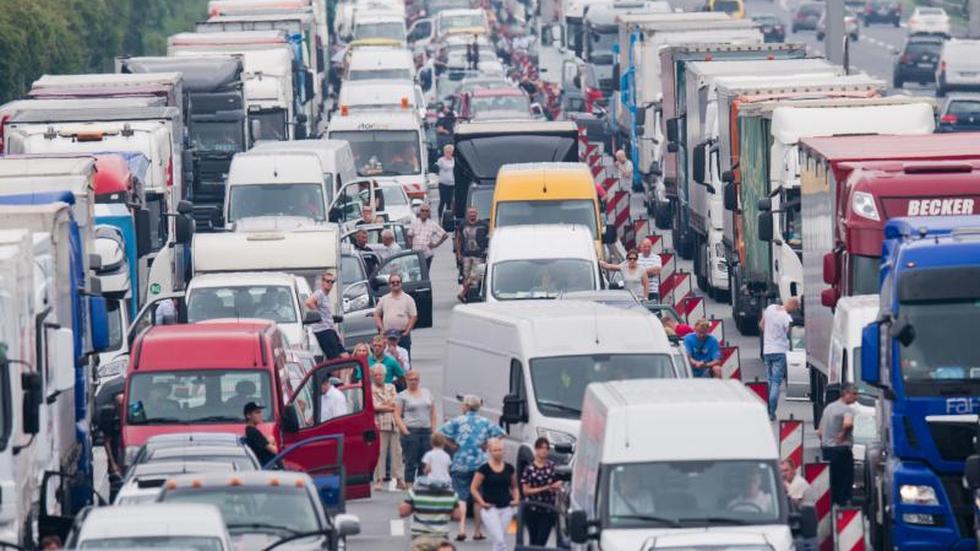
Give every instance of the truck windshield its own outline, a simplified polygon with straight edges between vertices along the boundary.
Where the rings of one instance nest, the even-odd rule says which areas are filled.
[[[198,287],[192,289],[188,297],[188,323],[223,318],[250,318],[265,319],[279,323],[297,323],[297,305],[289,286],[274,286],[254,285],[252,286]]]
[[[850,264],[851,278],[851,295],[879,294],[879,278],[880,258],[855,255],[850,255],[848,259]]]
[[[244,218],[263,216],[295,216],[311,218],[317,221],[325,221],[325,201],[323,193],[323,185],[318,183],[304,183],[300,184],[279,184],[239,185],[230,187],[228,223]]]
[[[78,549],[138,549],[161,548],[172,549],[176,548],[197,551],[224,551],[224,546],[221,539],[214,537],[169,535],[161,536],[128,537],[84,540],[78,544]]]
[[[482,14],[471,13],[473,14],[464,14],[440,17],[442,32],[446,32],[451,30],[458,29],[480,27],[485,27],[485,21]]]
[[[596,215],[594,203],[589,200],[565,200],[561,201],[508,201],[498,203],[496,212],[495,227],[534,224],[577,224],[585,226],[589,229],[594,239],[598,239]]]
[[[241,122],[235,121],[193,121],[190,136],[193,147],[204,152],[234,153],[244,151],[244,130]]]
[[[499,300],[554,298],[563,292],[596,290],[595,264],[586,260],[576,259],[547,259],[543,260],[516,260],[500,262],[493,266],[492,295]]]
[[[360,80],[414,80],[410,70],[404,69],[382,69],[360,70],[353,70],[349,72],[348,79],[353,81]]]
[[[390,176],[419,174],[421,166],[419,143],[419,132],[412,130],[378,130],[374,131],[339,131],[330,133],[330,139],[345,140],[350,144],[359,176]]]
[[[598,354],[594,355],[565,356],[531,359],[530,364],[530,373],[538,409],[545,416],[579,419],[585,388],[589,383],[616,380],[667,378],[676,377],[673,363],[669,354]]]
[[[253,401],[262,404],[272,404],[269,374],[265,371],[238,369],[203,369],[196,370],[154,371],[133,374],[129,382],[127,416],[127,422],[134,425],[177,424],[242,423],[242,409],[246,403]],[[272,421],[272,407],[263,410],[263,420]]]
[[[690,527],[759,525],[780,523],[783,517],[781,489],[782,484],[773,462],[754,460],[690,461],[635,463],[609,466],[601,494],[601,505],[605,519],[604,525],[609,528]]]
[[[618,32],[603,32],[593,31],[588,35],[590,36],[589,57],[588,61],[596,64],[605,65],[613,64],[612,46],[618,42]]]
[[[186,503],[214,505],[219,508],[232,535],[249,532],[270,531],[274,527],[281,527],[284,533],[305,533],[319,530],[320,526],[315,507],[305,486],[290,485],[277,486],[234,486],[210,487],[167,490],[159,500],[165,503]],[[265,526],[257,530],[256,524]]]
[[[356,26],[354,34],[354,38],[358,40],[376,38],[389,39],[403,41],[406,39],[406,30],[403,23],[394,21],[388,22],[362,23]]]
[[[915,329],[912,341],[908,346],[900,345],[901,371],[909,393],[933,395],[948,390],[948,385],[938,383],[964,383],[968,394],[975,394],[980,384],[980,348],[966,344],[976,339],[976,329],[980,324],[980,299],[967,300],[903,303],[900,307],[900,316]]]
[[[129,315],[128,308],[128,302],[124,301],[108,301],[107,306],[108,329],[109,345],[107,350],[121,350],[123,343],[123,315]]]
[[[713,11],[731,14],[738,13],[741,9],[740,1],[734,0],[716,0],[713,5]]]
[[[286,117],[286,111],[281,109],[273,109],[275,110],[253,111],[249,113],[250,124],[254,130],[257,126],[258,132],[251,137],[253,141],[264,140],[270,140],[283,141],[288,139],[289,135]]]

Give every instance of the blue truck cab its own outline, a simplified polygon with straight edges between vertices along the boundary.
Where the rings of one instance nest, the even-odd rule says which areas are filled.
[[[865,473],[868,498],[865,505],[874,549],[929,550],[976,550],[977,543],[973,529],[973,494],[963,483],[964,462],[974,450],[980,399],[980,348],[976,344],[980,326],[980,216],[895,218],[886,223],[880,269],[880,316],[862,334],[861,378],[880,390],[878,422],[879,442],[868,446]]]

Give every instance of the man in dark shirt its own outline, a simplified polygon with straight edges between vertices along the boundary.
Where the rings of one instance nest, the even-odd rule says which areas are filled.
[[[257,427],[263,420],[263,416],[262,411],[266,408],[254,402],[248,402],[243,409],[246,426],[245,431],[245,439],[246,443],[256,456],[260,463],[264,465],[273,459],[278,452],[277,447],[265,437]]]
[[[454,240],[457,263],[461,267],[462,281],[462,287],[458,295],[460,301],[465,303],[470,288],[478,283],[479,275],[477,271],[477,265],[485,261],[488,242],[489,225],[478,219],[478,213],[476,207],[470,206],[467,210],[465,223],[458,226]]]

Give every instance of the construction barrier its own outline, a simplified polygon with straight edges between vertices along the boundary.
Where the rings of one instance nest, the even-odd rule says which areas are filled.
[[[839,508],[835,507],[833,519],[834,547],[835,551],[866,551],[862,511],[860,508],[853,507]]]
[[[578,134],[578,143],[579,161],[584,162],[587,160],[588,156],[590,142],[588,141],[587,130],[584,126],[580,126],[577,128]]]
[[[797,468],[802,468],[804,459],[804,424],[802,420],[789,419],[779,421],[779,438],[780,460],[791,460]]]
[[[821,462],[807,463],[803,469],[804,477],[811,486],[810,491],[815,501],[814,505],[818,522],[817,533],[820,551],[833,551],[833,526],[830,487],[830,472],[829,463]]]
[[[764,404],[768,404],[768,382],[756,380],[752,382],[746,382],[745,385],[756,394],[759,398]]]
[[[721,350],[721,356],[722,360],[721,373],[723,379],[732,379],[741,381],[742,377],[740,369],[740,359],[739,348],[735,346],[722,345]]]

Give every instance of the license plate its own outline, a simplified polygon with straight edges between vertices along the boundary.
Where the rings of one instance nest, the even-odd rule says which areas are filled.
[[[921,62],[916,65],[920,68],[932,68],[932,64],[927,62]]]
[[[960,72],[959,75],[964,78],[977,78],[980,73],[976,72]]]

